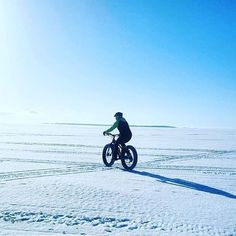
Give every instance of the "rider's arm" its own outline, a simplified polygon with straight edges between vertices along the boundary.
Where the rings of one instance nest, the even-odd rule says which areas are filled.
[[[113,126],[104,132],[109,133],[118,127],[118,123],[120,122],[117,121],[112,125]]]

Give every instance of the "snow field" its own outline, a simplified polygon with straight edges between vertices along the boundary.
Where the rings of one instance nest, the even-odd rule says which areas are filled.
[[[132,235],[236,235],[236,161],[236,131],[230,130],[167,129],[147,128],[133,128],[134,137],[131,143],[137,148],[139,155],[139,161],[137,167],[134,171],[129,172],[122,169],[120,163],[116,163],[113,168],[107,168],[102,164],[101,157],[102,148],[110,140],[101,135],[102,127],[40,125],[34,126],[3,126],[0,138],[0,235]]]

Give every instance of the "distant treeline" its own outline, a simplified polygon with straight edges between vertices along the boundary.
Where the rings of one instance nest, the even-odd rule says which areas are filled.
[[[111,125],[105,124],[96,124],[80,123],[44,123],[47,124],[62,125],[67,125],[82,126],[109,126]],[[176,128],[175,126],[159,125],[129,125],[132,127],[137,127],[152,128]]]

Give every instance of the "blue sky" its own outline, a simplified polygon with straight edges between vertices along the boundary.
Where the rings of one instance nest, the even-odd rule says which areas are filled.
[[[190,127],[236,127],[236,66],[236,2],[232,0],[199,0],[195,1],[187,0],[153,0],[49,0],[0,0],[0,122],[72,122],[95,123],[113,123],[113,114],[117,111],[122,111],[129,122],[133,124],[160,124]]]

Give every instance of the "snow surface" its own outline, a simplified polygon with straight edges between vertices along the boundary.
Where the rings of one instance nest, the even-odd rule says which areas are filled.
[[[133,172],[124,171],[118,162],[111,168],[104,167],[101,157],[103,146],[110,141],[108,137],[101,136],[104,127],[49,125],[0,125],[0,235],[113,235],[236,235],[236,130],[211,129],[163,128],[133,128],[133,138],[131,142],[137,149],[139,156],[139,163]]]

